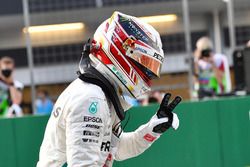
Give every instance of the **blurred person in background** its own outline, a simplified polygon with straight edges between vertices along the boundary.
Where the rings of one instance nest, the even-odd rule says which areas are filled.
[[[250,40],[249,40],[246,45],[247,48],[250,48]]]
[[[160,104],[164,96],[164,93],[161,92],[163,91],[157,90],[153,91],[152,91],[149,97],[149,103],[159,103]]]
[[[38,99],[37,99],[35,103],[36,107],[36,111],[35,114],[40,115],[49,115],[52,111],[53,107],[53,103],[51,99],[50,100],[49,95],[47,91],[45,90],[39,90],[37,94]]]
[[[137,98],[139,105],[143,106],[147,106],[149,103],[149,95],[147,94],[145,94],[143,95],[138,98]]]
[[[5,56],[0,59],[0,117],[13,117],[17,116],[18,117],[23,115],[20,105],[22,101],[22,96],[23,84],[18,81],[14,79],[13,75],[14,69],[15,64],[13,59],[11,57]]]
[[[112,16],[101,24],[96,31],[94,35],[94,39],[85,45],[81,60],[79,64],[79,78],[72,82],[60,96],[56,103],[47,125],[42,145],[40,149],[39,160],[37,167],[57,167],[62,166],[66,161],[69,167],[111,167],[114,160],[122,161],[136,156],[142,153],[147,149],[170,128],[177,129],[179,125],[179,120],[177,115],[173,111],[177,105],[181,102],[181,97],[177,96],[170,102],[171,94],[167,93],[161,103],[160,107],[146,124],[142,125],[136,130],[132,132],[123,132],[123,127],[121,123],[125,118],[126,111],[131,107],[124,99],[124,95],[128,95],[132,98],[138,98],[142,95],[150,91],[150,80],[160,77],[160,71],[164,56],[162,45],[159,33],[151,26],[135,17],[123,14],[119,12],[115,12]]]
[[[211,40],[207,37],[202,37],[197,41],[196,46],[196,51],[194,52],[195,60],[195,70],[196,82],[199,85],[194,87],[198,88],[198,95],[199,99],[201,99],[205,97],[212,97],[216,95],[228,93],[231,91],[231,83],[229,67],[228,61],[225,55],[218,53],[214,53],[213,50],[213,45]]]
[[[128,104],[129,104],[133,107],[139,106],[140,104],[138,100],[134,98],[132,98],[129,96],[124,96],[124,98]]]
[[[153,104],[158,103],[158,102],[157,98],[156,98],[152,96],[150,96],[148,100],[148,104]]]

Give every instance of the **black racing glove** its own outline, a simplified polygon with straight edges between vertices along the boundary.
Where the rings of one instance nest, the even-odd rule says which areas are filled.
[[[171,94],[170,93],[166,93],[160,105],[159,111],[158,109],[156,116],[157,114],[158,119],[163,118],[168,118],[168,121],[155,126],[153,129],[153,132],[159,133],[163,133],[164,132],[171,127],[175,128],[176,129],[173,125],[173,120],[174,118],[178,119],[176,120],[179,125],[179,121],[178,118],[176,114],[172,112],[179,103],[181,102],[182,98],[180,96],[176,96],[174,100],[169,104],[169,100],[171,96]]]

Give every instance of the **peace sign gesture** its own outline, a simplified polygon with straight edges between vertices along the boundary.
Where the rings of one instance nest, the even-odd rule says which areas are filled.
[[[169,102],[171,95],[170,93],[166,93],[160,105],[159,111],[158,109],[156,116],[157,114],[158,119],[167,118],[167,121],[162,123],[158,125],[153,128],[153,132],[159,133],[163,133],[164,132],[171,127],[172,127],[175,129],[177,129],[179,125],[179,121],[177,116],[176,114],[172,112],[175,108],[181,101],[183,99],[179,96],[176,96],[174,100],[170,103]]]

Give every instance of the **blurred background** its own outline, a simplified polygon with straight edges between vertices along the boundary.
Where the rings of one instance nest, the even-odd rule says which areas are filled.
[[[14,57],[16,68],[14,75],[16,79],[24,84],[22,108],[23,107],[24,113],[32,113],[32,97],[34,102],[35,101],[38,89],[46,90],[49,94],[50,98],[55,101],[62,90],[67,86],[69,82],[76,78],[76,73],[83,45],[93,34],[100,23],[109,17],[115,10],[139,17],[166,15],[165,19],[156,21],[147,19],[160,33],[166,58],[162,68],[162,75],[161,79],[153,81],[153,90],[157,90],[179,94],[186,99],[191,99],[192,95],[190,92],[193,87],[190,73],[192,68],[190,58],[196,47],[196,41],[203,36],[208,36],[213,42],[215,52],[222,53],[228,58],[232,85],[232,91],[235,87],[233,54],[234,50],[245,45],[250,38],[250,0],[235,0],[231,2],[230,0],[188,0],[186,4],[179,0],[59,0],[28,0],[20,1],[11,0],[3,3],[0,8],[0,55]],[[26,25],[30,31],[25,30]]]
[[[24,116],[35,113],[45,115],[50,113],[57,98],[70,82],[77,77],[78,63],[80,59],[84,43],[92,37],[98,25],[111,16],[114,11],[118,11],[144,19],[160,33],[165,54],[165,59],[162,67],[161,78],[152,82],[152,93],[135,102],[130,102],[137,106],[161,101],[163,92],[169,92],[180,95],[187,101],[194,101],[229,96],[239,96],[243,97],[250,92],[250,52],[246,45],[250,39],[250,0],[244,0],[21,0],[3,1],[0,7],[0,57],[9,57],[15,62],[15,70],[13,74],[13,79],[22,83],[22,99],[19,104]],[[197,41],[204,36],[209,37],[213,45],[207,49],[214,53],[220,53],[224,55],[227,63],[228,73],[229,77],[227,85],[230,89],[213,93],[207,98],[200,98],[199,93],[201,81],[201,70],[195,71],[199,57],[196,62]],[[248,98],[244,103],[244,117],[245,125],[249,127],[249,102]],[[33,146],[38,149],[46,121],[42,121],[41,138]],[[190,110],[195,110],[193,106],[201,103],[190,103]],[[245,132],[245,140],[250,137],[249,131]],[[199,166],[203,163],[196,163],[189,166]],[[244,155],[246,160],[250,160],[250,155]],[[214,166],[228,166],[220,163]],[[245,167],[250,164],[244,161]],[[47,116],[42,118],[47,121]],[[23,130],[29,134],[29,130]],[[250,147],[248,142],[246,148]],[[219,116],[215,114],[217,120]]]
[[[49,94],[50,98],[55,101],[62,90],[67,86],[69,82],[76,78],[76,73],[83,45],[93,34],[100,23],[109,17],[115,10],[139,17],[166,15],[165,19],[156,21],[149,21],[160,33],[166,58],[162,68],[162,78],[154,81],[152,86],[153,90],[157,90],[179,94],[186,99],[191,99],[192,95],[190,92],[193,87],[190,73],[192,68],[190,58],[196,47],[196,41],[203,36],[208,36],[214,44],[213,51],[223,53],[227,56],[229,62],[232,85],[232,91],[235,87],[233,53],[235,49],[244,46],[250,38],[250,0],[235,0],[231,3],[229,0],[188,0],[186,4],[179,0],[59,0],[28,0],[20,1],[11,0],[3,3],[0,8],[0,55],[14,58],[16,66],[14,75],[16,79],[24,84],[23,97],[22,105],[24,113],[32,113],[32,97],[35,102],[38,89],[46,90]]]

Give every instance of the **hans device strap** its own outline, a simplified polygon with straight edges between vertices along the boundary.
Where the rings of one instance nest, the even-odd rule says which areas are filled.
[[[79,78],[83,81],[89,83],[94,84],[102,88],[103,92],[105,93],[106,97],[110,99],[115,109],[117,115],[121,121],[124,120],[125,116],[124,110],[120,102],[117,94],[114,88],[108,80],[99,72],[94,68],[92,66],[87,69],[84,70],[86,70],[85,73],[81,74],[80,74]]]
[[[92,48],[92,45],[89,38],[87,45],[85,43],[82,54],[81,63],[84,63],[85,65],[84,72],[83,74],[79,74],[79,79],[80,79],[85,82],[97,85],[97,86],[101,87],[107,98],[111,101],[113,105],[117,115],[121,121],[125,119],[125,113],[123,108],[119,100],[117,93],[111,83],[98,71],[93,67],[91,65],[89,55]]]

